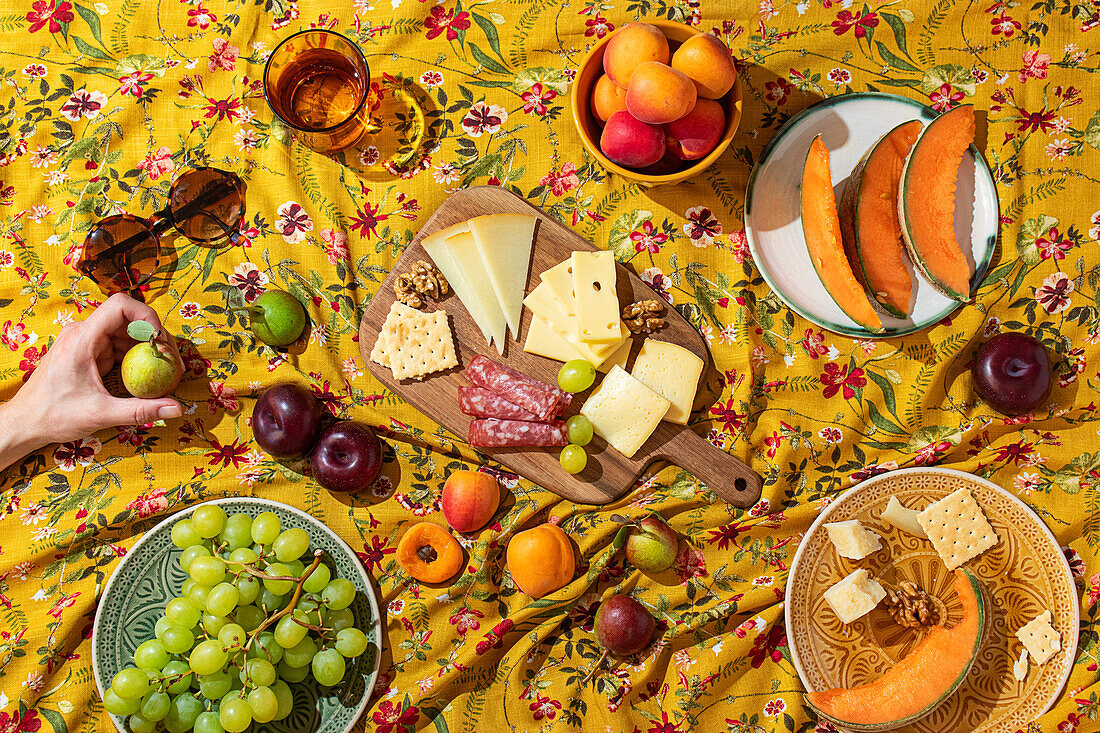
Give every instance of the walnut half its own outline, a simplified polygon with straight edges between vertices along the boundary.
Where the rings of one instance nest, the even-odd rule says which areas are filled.
[[[449,287],[445,278],[434,265],[424,260],[418,260],[409,272],[396,276],[394,283],[394,289],[397,299],[406,305],[413,308],[421,308],[425,304],[424,296],[429,296],[437,300],[441,299],[449,293]]]
[[[939,613],[932,597],[914,583],[910,581],[901,581],[897,588],[888,588],[884,602],[886,609],[892,618],[900,625],[906,628],[933,627],[939,622]]]
[[[652,300],[637,301],[626,306],[622,312],[622,318],[631,332],[635,334],[644,333],[651,333],[665,326],[665,307],[660,301]]]

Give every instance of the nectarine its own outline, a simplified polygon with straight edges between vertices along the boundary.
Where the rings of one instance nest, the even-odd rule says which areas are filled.
[[[600,139],[600,149],[610,160],[621,165],[632,168],[648,166],[658,162],[664,156],[666,147],[665,134],[660,126],[647,124],[638,120],[627,111],[614,112],[607,121]]]
[[[725,127],[725,114],[721,104],[713,100],[703,98],[698,100],[694,109],[687,115],[664,126],[667,137],[666,144],[670,153],[684,160],[694,160],[704,157],[716,147],[723,134]]]
[[[493,476],[478,471],[460,470],[451,473],[444,484],[441,501],[443,514],[451,528],[459,532],[472,532],[482,528],[491,520],[500,503],[500,490],[498,482]]]
[[[728,92],[735,82],[737,74],[733,59],[727,47],[716,36],[709,34],[701,34],[692,37],[683,43],[672,56],[671,66],[685,74],[694,82],[699,98],[718,99]]]
[[[626,106],[631,115],[640,121],[651,124],[662,124],[672,122],[688,114],[696,104],[697,92],[694,83],[683,73],[667,65],[657,62],[645,62],[638,65],[635,69],[627,89]]]
[[[624,25],[612,35],[604,51],[603,64],[605,72],[613,83],[626,89],[636,66],[644,62],[651,61],[667,64],[669,60],[669,48],[667,39],[661,30],[651,24],[636,22]]]

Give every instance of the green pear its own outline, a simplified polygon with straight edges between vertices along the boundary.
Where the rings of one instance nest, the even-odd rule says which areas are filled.
[[[293,343],[301,337],[306,324],[306,313],[301,303],[291,293],[281,290],[267,290],[255,299],[251,305],[244,309],[249,312],[251,329],[258,339],[271,346],[282,347]]]
[[[173,351],[169,345],[156,339],[155,334],[152,340],[139,342],[126,353],[121,364],[121,376],[124,385],[133,397],[146,398],[159,398],[171,393],[178,385],[184,371],[184,366],[178,354]]]
[[[660,572],[666,570],[674,563],[678,548],[678,537],[674,531],[658,517],[648,516],[643,519],[632,529],[626,543],[627,557],[634,566],[644,572]]]

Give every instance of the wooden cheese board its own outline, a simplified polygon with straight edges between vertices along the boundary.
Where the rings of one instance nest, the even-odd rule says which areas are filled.
[[[508,340],[503,357],[488,343],[460,300],[453,293],[440,302],[429,301],[426,310],[444,309],[450,317],[460,367],[424,377],[423,381],[393,379],[391,370],[370,360],[370,354],[395,297],[392,280],[419,260],[432,261],[421,245],[423,237],[487,212],[535,215],[539,218],[525,293],[539,283],[539,274],[569,257],[575,250],[592,251],[598,248],[521,197],[499,187],[483,186],[459,191],[448,198],[428,220],[378,290],[362,317],[360,328],[360,346],[365,362],[380,383],[465,441],[471,419],[459,410],[459,387],[469,385],[461,370],[476,356],[483,355],[550,384],[555,384],[561,363],[522,351],[532,313],[525,307],[518,340]],[[663,421],[633,458],[627,458],[596,436],[586,448],[589,463],[581,473],[572,476],[561,468],[557,448],[492,448],[481,450],[510,470],[574,502],[603,505],[625,495],[651,463],[667,460],[687,470],[724,500],[741,508],[755,504],[761,493],[762,479],[741,461],[713,445],[690,428]],[[681,345],[709,363],[709,353],[698,331],[674,309],[667,308],[666,325],[651,337]],[[627,267],[617,264],[617,293],[620,304],[655,298],[654,292]],[[577,394],[563,417],[575,415],[591,390]],[[645,338],[636,335],[627,367],[628,371]]]

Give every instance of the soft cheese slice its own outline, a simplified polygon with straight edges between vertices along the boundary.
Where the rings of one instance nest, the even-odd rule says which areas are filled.
[[[881,541],[878,535],[863,527],[858,519],[823,524],[831,541],[839,555],[852,560],[860,560],[881,548]]]
[[[869,575],[867,569],[859,568],[831,587],[823,594],[823,598],[842,622],[847,624],[852,622],[874,609],[886,594],[885,589]]]
[[[609,251],[586,252],[574,251],[570,257],[573,276],[573,290],[576,301],[577,324],[580,339],[591,343],[620,342],[620,317],[619,304],[616,292],[616,267],[613,253]]]
[[[488,280],[488,276],[472,234],[468,231],[461,231],[448,238],[442,246],[449,251],[454,263],[462,273],[468,287],[467,297],[459,296],[476,322],[479,316],[485,320],[484,328],[479,323],[479,329],[490,334],[499,354],[503,354],[507,331],[506,321],[495,294]]]
[[[537,217],[520,214],[491,214],[473,218],[467,222],[499,305],[513,338],[518,338],[521,317]]]
[[[671,405],[663,419],[686,426],[690,415],[704,363],[696,354],[678,345],[652,339],[645,339],[632,371],[634,377],[669,400]]]
[[[575,319],[568,316],[560,303],[551,293],[545,283],[541,283],[522,301],[534,315],[541,317],[556,332],[572,344],[581,357],[598,367],[618,348],[619,343],[589,344],[576,337]],[[629,329],[622,323],[622,336],[624,340],[629,334]],[[532,338],[529,332],[527,342],[532,344]]]
[[[480,306],[481,300],[473,296],[473,287],[467,279],[465,272],[459,265],[446,243],[450,237],[469,231],[468,222],[462,222],[423,238],[421,243],[426,252],[443,275],[485,337],[488,345],[492,343],[492,332],[489,327],[491,318]]]
[[[907,508],[899,502],[896,497],[891,496],[881,518],[896,528],[923,539],[928,539],[927,535],[917,519],[918,511]]]
[[[627,457],[632,457],[655,430],[670,404],[668,400],[640,382],[616,364],[608,373],[601,383],[592,393],[579,411],[592,422],[594,432]]]

